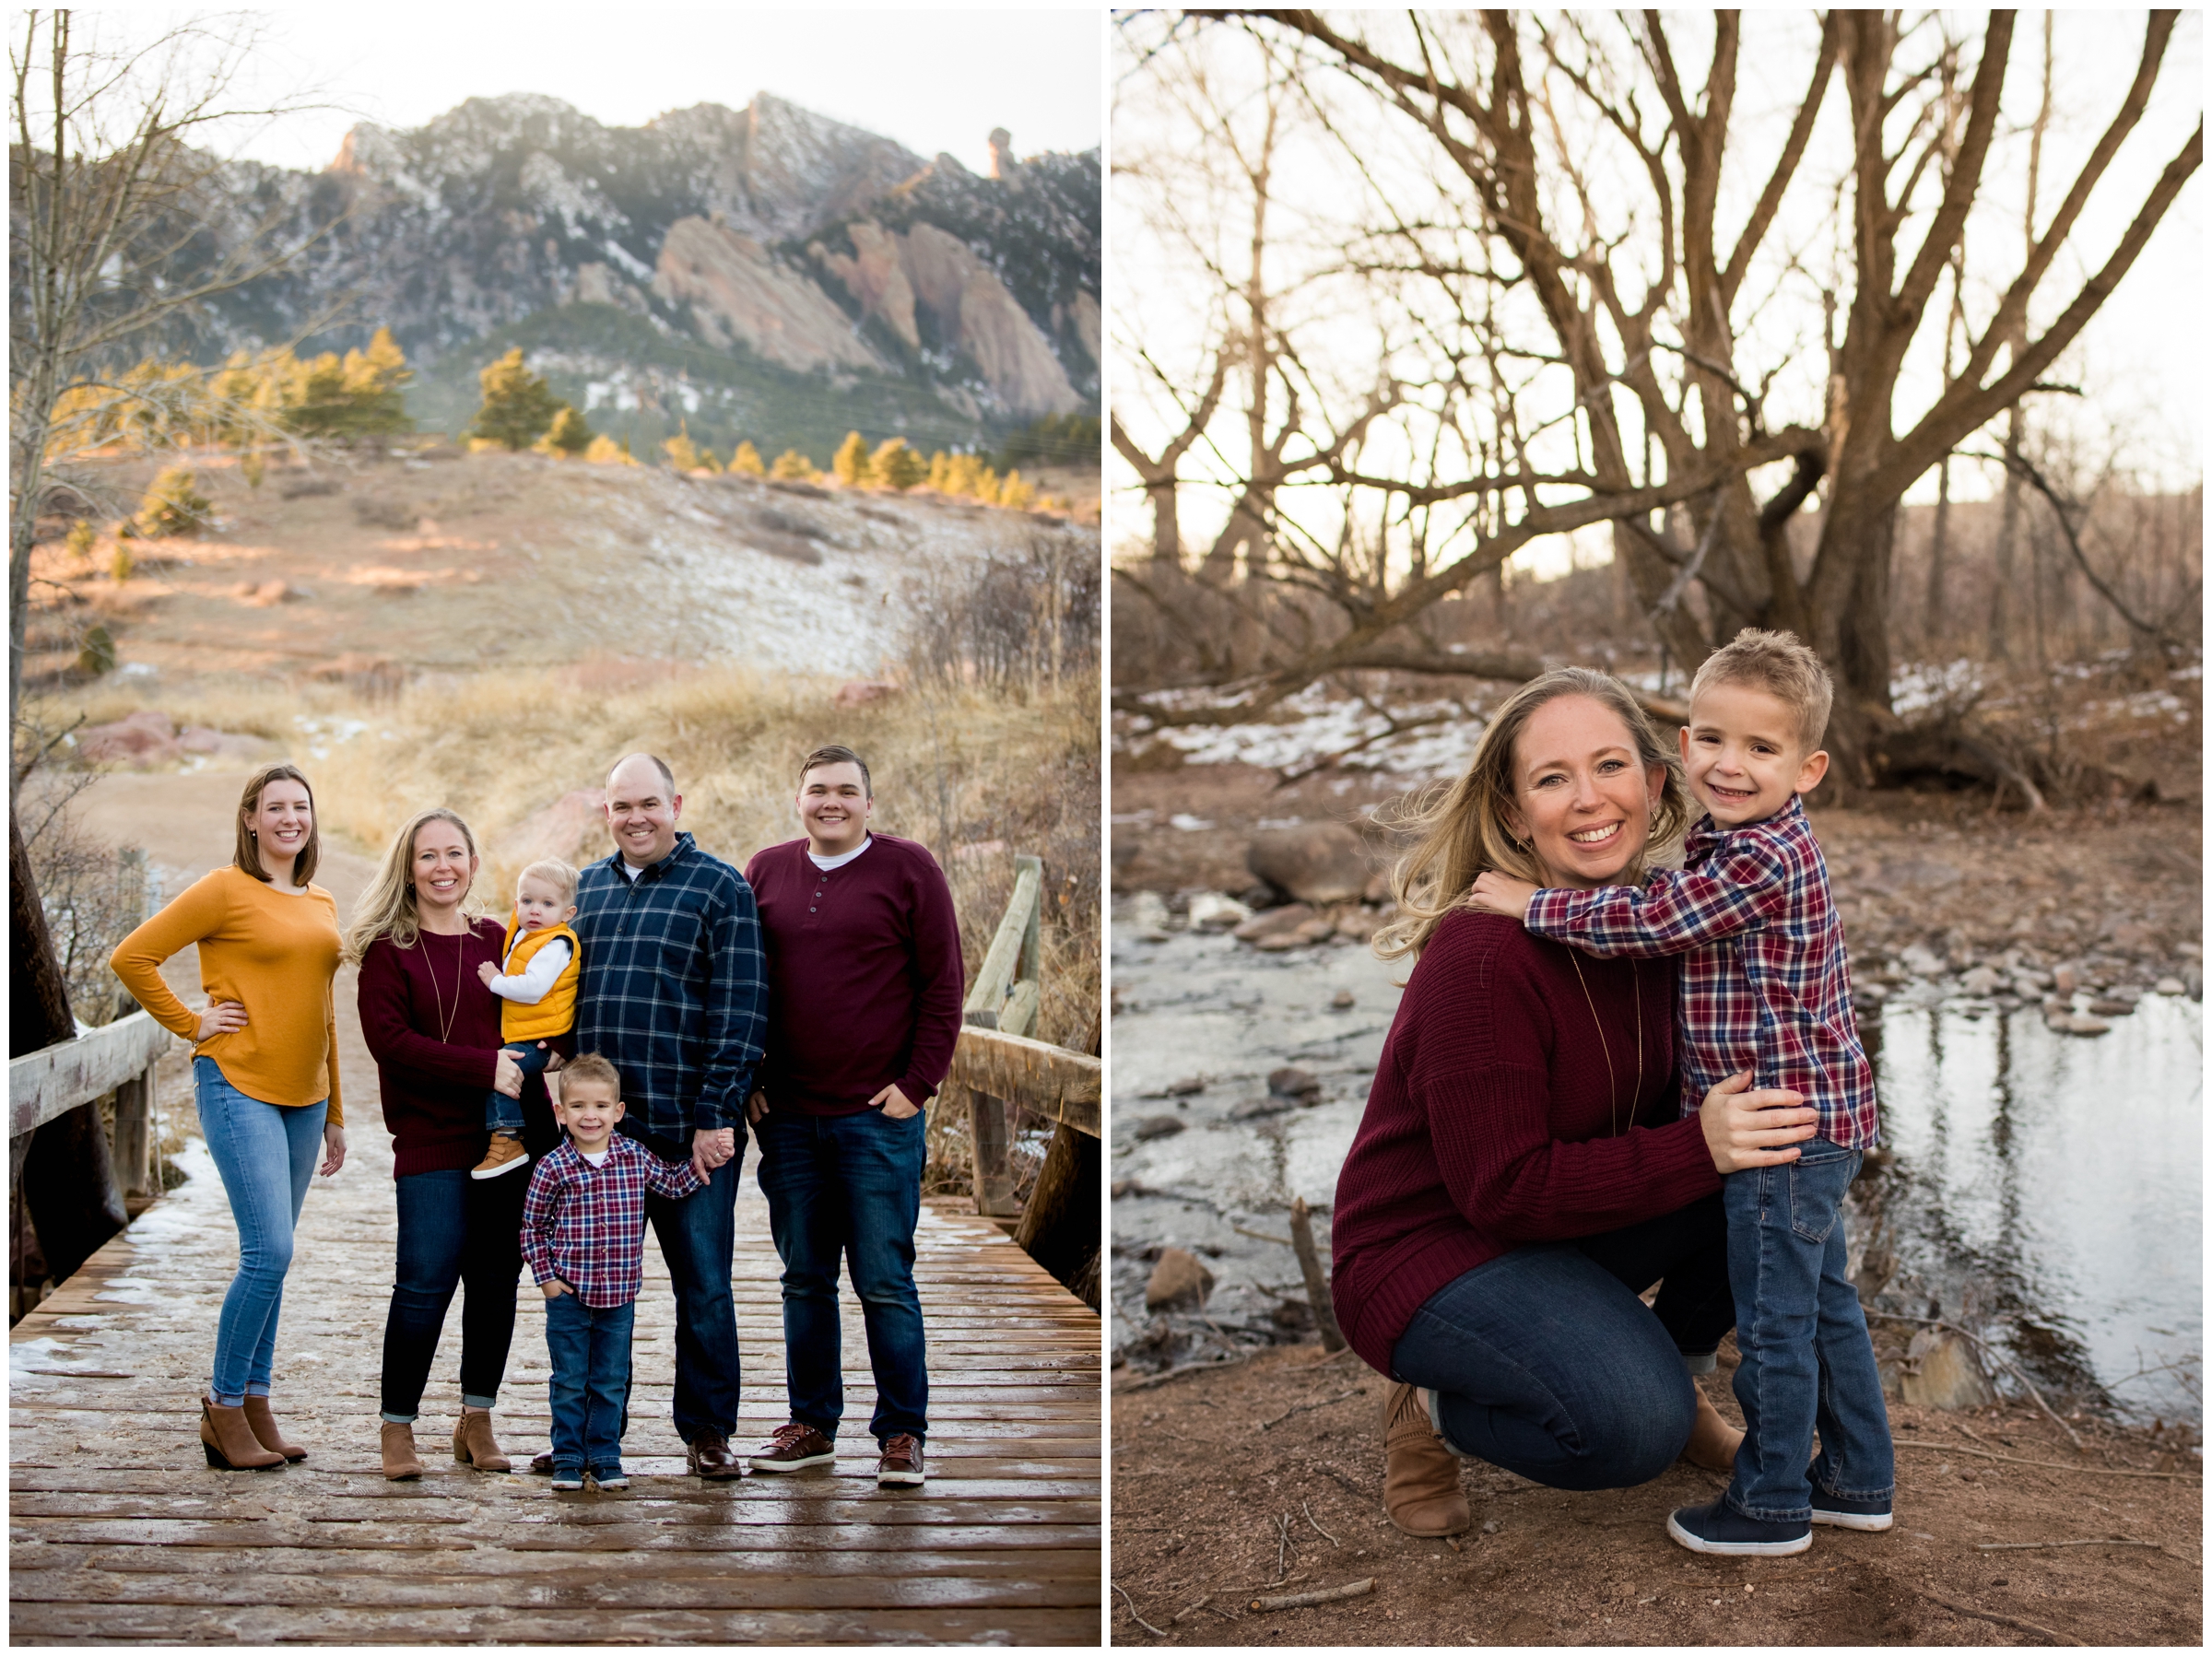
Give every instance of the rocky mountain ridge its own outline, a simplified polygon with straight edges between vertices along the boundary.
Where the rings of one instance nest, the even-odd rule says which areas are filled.
[[[855,424],[874,437],[906,430],[937,443],[1095,405],[1099,391],[1100,170],[1097,152],[1014,159],[1002,132],[989,179],[763,92],[741,111],[702,103],[635,128],[608,127],[558,100],[527,94],[469,100],[412,132],[359,124],[321,174],[241,163],[229,172],[234,222],[265,217],[328,230],[296,265],[212,305],[191,346],[200,358],[295,337],[339,305],[347,322],[308,341],[340,346],[388,324],[421,373],[412,400],[425,423],[453,425],[452,404],[472,403],[475,369],[515,343],[584,411],[651,426],[779,440],[774,424]]]

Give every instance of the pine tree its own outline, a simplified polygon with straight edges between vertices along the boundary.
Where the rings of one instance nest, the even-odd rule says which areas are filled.
[[[867,487],[873,480],[866,444],[857,429],[850,432],[834,455],[831,464],[832,473],[847,487]]]
[[[688,436],[688,428],[679,426],[679,433],[665,442],[663,446],[672,468],[681,474],[698,471],[719,472],[721,468],[710,452],[694,443]]]
[[[561,404],[540,377],[527,370],[519,346],[480,371],[483,400],[469,434],[481,440],[516,451],[526,449],[547,431]]]
[[[878,487],[902,491],[923,481],[927,475],[927,466],[903,438],[893,438],[879,446],[869,462],[870,475]]]
[[[934,452],[930,458],[927,480],[927,487],[940,493],[950,493],[948,484],[950,461],[946,452],[940,450]]]
[[[212,516],[212,502],[194,489],[194,472],[181,465],[163,468],[144,498],[134,523],[138,534],[149,539],[189,533],[205,525]]]
[[[1018,469],[1008,472],[997,490],[996,503],[1002,507],[1016,510],[1027,510],[1031,506],[1034,497],[1033,487],[1022,479]]]
[[[765,476],[765,467],[758,450],[750,440],[741,440],[734,452],[728,467],[730,475],[759,477]]]
[[[534,446],[536,452],[565,457],[572,457],[585,452],[595,440],[582,416],[571,405],[563,404],[556,412],[545,436]]]
[[[616,464],[634,465],[636,462],[620,443],[610,435],[603,433],[593,438],[583,452],[584,461],[595,464]]]
[[[810,481],[817,476],[816,468],[808,456],[794,448],[784,451],[773,464],[771,469],[771,477],[782,480]]]

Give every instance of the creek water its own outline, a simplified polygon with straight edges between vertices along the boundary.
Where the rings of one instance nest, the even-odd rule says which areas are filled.
[[[1995,1342],[2042,1387],[2103,1403],[2134,1418],[2199,1421],[2202,1342],[2202,1004],[2152,994],[2100,1037],[2055,1035],[2034,1007],[2002,1011],[1921,984],[1894,997],[1870,1028],[1888,1162],[1863,1181],[1881,1217],[1867,1238],[1894,1253],[1895,1270],[1880,1307],[1960,1321]],[[1116,922],[1110,944],[1118,1007],[1112,1034],[1112,1322],[1117,1347],[1143,1335],[1147,1254],[1163,1244],[1196,1250],[1218,1281],[1206,1312],[1226,1338],[1257,1338],[1277,1326],[1276,1309],[1304,1296],[1284,1234],[1293,1197],[1319,1209],[1315,1228],[1326,1256],[1325,1212],[1396,1004],[1404,969],[1349,945],[1263,956],[1223,936],[1175,932],[1159,941]],[[1266,1075],[1282,1064],[1306,1069],[1321,1086],[1317,1102],[1300,1108],[1267,1099]]]

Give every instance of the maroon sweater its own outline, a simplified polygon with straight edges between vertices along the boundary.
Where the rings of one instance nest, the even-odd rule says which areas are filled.
[[[962,1020],[964,969],[953,900],[944,875],[926,849],[912,840],[877,833],[862,856],[825,875],[809,861],[805,839],[760,850],[745,870],[757,901],[768,965],[769,1021],[759,1082],[771,1107],[815,1115],[846,1115],[865,1110],[875,1095],[893,1082],[917,1106],[936,1090],[949,1066]]]
[[[1524,1244],[1594,1235],[1670,1212],[1720,1186],[1697,1119],[1677,1119],[1674,1038],[1676,971],[1673,960],[1601,960],[1530,935],[1514,921],[1461,910],[1440,922],[1410,976],[1336,1188],[1333,1216],[1334,1306],[1348,1342],[1371,1367],[1391,1375],[1394,1347],[1423,1301],[1464,1273]],[[1637,1000],[1641,999],[1642,1081],[1637,1087]]]
[[[360,962],[357,999],[364,1039],[378,1068],[381,1108],[394,1145],[394,1177],[474,1166],[486,1151],[485,1106],[500,1049],[500,1002],[478,978],[478,964],[500,962],[504,927],[485,918],[465,937],[423,934],[412,948],[401,950],[386,936],[371,944]],[[542,1079],[532,1076],[524,1086],[525,1144],[534,1153],[554,1142],[550,1113]]]

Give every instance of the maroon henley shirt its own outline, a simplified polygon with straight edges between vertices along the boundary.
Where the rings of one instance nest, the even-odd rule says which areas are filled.
[[[745,870],[757,901],[768,966],[769,1023],[759,1082],[772,1109],[821,1116],[857,1114],[889,1083],[919,1107],[937,1089],[948,1069],[962,1020],[964,969],[953,901],[945,875],[925,848],[909,840],[874,833],[862,855],[827,873],[811,863],[805,839],[762,849]]]
[[[1670,1212],[1720,1187],[1697,1118],[1677,1119],[1674,1031],[1677,978],[1674,960],[1601,960],[1528,934],[1516,921],[1458,910],[1439,923],[1407,981],[1359,1129],[1339,1175],[1333,1215],[1334,1307],[1348,1342],[1369,1364],[1388,1376],[1395,1345],[1422,1302],[1461,1274],[1523,1244],[1594,1235]],[[1638,1085],[1638,1004],[1641,1004],[1641,1081]]]

